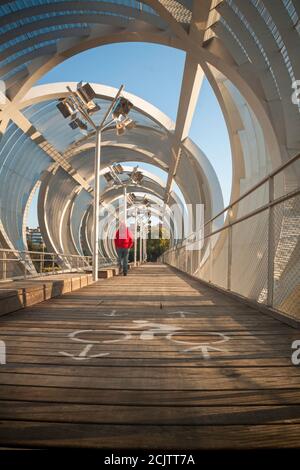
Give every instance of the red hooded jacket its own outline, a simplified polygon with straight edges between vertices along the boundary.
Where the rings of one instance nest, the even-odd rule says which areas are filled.
[[[125,248],[130,249],[133,245],[133,237],[130,231],[127,227],[121,225],[120,229],[117,230],[114,241],[115,243],[116,248]]]

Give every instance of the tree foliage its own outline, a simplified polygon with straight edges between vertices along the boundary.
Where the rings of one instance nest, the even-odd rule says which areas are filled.
[[[147,240],[147,253],[148,261],[157,261],[157,260],[163,253],[165,251],[169,248],[170,240],[166,238],[161,238],[157,239],[151,239]]]

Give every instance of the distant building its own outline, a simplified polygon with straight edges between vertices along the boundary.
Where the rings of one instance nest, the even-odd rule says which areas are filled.
[[[43,244],[43,240],[40,229],[39,227],[33,228],[26,227],[26,234],[27,244],[28,242],[32,245],[41,245]]]

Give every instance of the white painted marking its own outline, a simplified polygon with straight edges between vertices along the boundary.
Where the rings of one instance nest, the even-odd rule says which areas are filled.
[[[101,357],[109,355],[111,353],[102,353],[88,356],[88,353],[93,346],[93,344],[88,344],[90,345],[85,346],[83,350],[76,356],[76,354],[72,354],[67,352],[61,351],[60,354],[65,356],[70,357],[75,360],[81,361],[86,360],[88,360],[92,358]]]
[[[181,318],[185,318],[189,315],[198,315],[200,319],[200,315],[199,312],[191,312],[183,310],[175,310],[177,311],[167,312],[167,315],[173,315],[173,316],[177,315]]]
[[[153,323],[148,321],[140,320],[134,320],[133,322],[141,328],[147,328],[146,330],[141,333],[140,338],[142,340],[151,340],[153,339],[155,334],[164,334],[166,335],[183,329],[182,328],[176,326],[157,323]]]
[[[205,332],[206,335],[218,336],[222,338],[216,341],[211,341],[196,343],[189,341],[183,341],[174,339],[173,336],[177,334],[177,332],[167,335],[167,339],[178,344],[192,345],[181,352],[187,353],[185,352],[201,351],[203,358],[207,359],[210,358],[209,351],[228,352],[224,349],[221,349],[210,345],[214,344],[218,344],[223,343],[229,341],[229,337],[222,333],[214,332]]]
[[[168,312],[168,315],[179,315],[180,318],[186,318],[186,315],[190,313],[191,312],[187,312],[185,311],[180,310],[178,311],[172,312]]]
[[[115,310],[113,310],[109,313],[105,313],[101,314],[104,316],[111,317],[116,317],[127,316],[128,314],[124,312],[120,313],[117,313],[117,310],[113,309]]]
[[[68,335],[71,340],[83,343],[88,343],[78,355],[74,354],[63,351],[59,352],[59,354],[69,357],[71,357],[75,360],[88,360],[92,358],[101,357],[110,355],[109,352],[92,355],[88,355],[89,352],[95,344],[108,343],[112,343],[119,342],[131,339],[132,335],[129,332],[117,330],[113,330],[113,333],[117,333],[123,336],[123,338],[116,339],[110,340],[104,340],[100,341],[96,340],[92,341],[93,340],[87,340],[77,337],[77,335],[87,333],[104,332],[106,333],[111,330],[76,330]]]
[[[91,344],[111,343],[120,342],[131,339],[132,337],[131,333],[127,331],[123,330],[103,330],[93,329],[95,330],[89,329],[91,330],[78,330],[73,332],[69,334],[70,339],[80,342]],[[77,335],[87,333],[100,333],[98,332],[105,333],[110,333],[123,335],[123,338],[108,340],[87,340],[80,338],[77,337]]]
[[[0,364],[5,365],[6,363],[6,345],[4,341],[2,340],[0,340]]]
[[[107,356],[111,353],[102,353],[94,355],[89,354],[94,344],[107,344],[128,341],[134,338],[132,332],[127,330],[139,329],[144,330],[140,332],[139,338],[146,341],[153,340],[156,335],[160,335],[172,342],[186,347],[177,353],[184,352],[182,353],[200,351],[204,359],[210,358],[210,352],[214,351],[223,352],[228,352],[215,346],[228,341],[229,337],[222,333],[216,332],[203,332],[203,334],[218,337],[217,341],[208,341],[197,343],[190,341],[185,341],[174,339],[174,336],[184,331],[183,327],[161,323],[157,323],[144,320],[133,320],[131,326],[126,326],[126,330],[120,329],[115,329],[112,325],[110,329],[102,330],[76,330],[68,335],[71,340],[86,344],[82,351],[76,355],[66,352],[60,352],[61,355],[71,357],[75,360],[86,360],[97,357]],[[91,340],[79,337],[87,333],[109,333],[121,335],[121,337],[114,339]],[[180,310],[172,313],[183,315],[192,313]],[[112,310],[110,317],[115,315],[116,310]]]

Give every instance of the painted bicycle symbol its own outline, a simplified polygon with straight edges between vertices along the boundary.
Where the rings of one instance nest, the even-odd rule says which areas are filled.
[[[181,352],[185,353],[193,351],[200,351],[205,359],[210,357],[209,351],[213,351],[224,352],[226,351],[211,345],[220,344],[226,342],[231,338],[222,333],[216,332],[207,332],[204,334],[211,336],[216,336],[220,338],[215,341],[211,341],[199,343],[195,344],[189,341],[184,341],[175,339],[172,337],[179,334],[176,332],[168,335],[166,338],[178,344],[187,345],[189,346]],[[193,346],[190,345],[193,344]]]
[[[126,327],[126,329],[115,329],[114,327],[104,330],[93,329],[85,330],[78,330],[73,332],[68,335],[69,339],[73,341],[85,344],[82,350],[77,354],[61,351],[60,354],[71,358],[78,361],[88,360],[94,358],[106,356],[110,355],[110,352],[105,352],[93,355],[89,354],[93,347],[100,344],[114,344],[132,340],[134,337],[134,330],[139,332],[139,339],[143,341],[150,341],[159,336],[178,345],[184,346],[184,349],[177,352],[188,353],[198,351],[204,359],[210,358],[210,352],[216,351],[219,352],[225,352],[227,351],[216,346],[229,341],[229,337],[222,333],[216,332],[205,332],[205,335],[217,337],[214,341],[195,342],[181,339],[176,339],[176,337],[184,332],[184,328],[178,326],[151,322],[143,320],[134,320],[131,325]],[[84,339],[83,336],[87,334],[96,334],[105,334],[110,333],[119,337],[112,339],[104,339],[98,340]]]
[[[108,344],[127,340],[131,338],[131,334],[125,331],[121,330],[113,330],[113,334],[119,334],[124,337],[121,339],[115,339],[98,341],[96,340],[93,341],[80,338],[79,335],[87,333],[107,333],[107,330],[78,330],[69,334],[68,336],[71,340],[76,341],[82,343],[86,343],[86,345],[81,352],[77,355],[63,351],[59,353],[65,356],[71,357],[75,360],[86,360],[92,358],[101,357],[109,355],[111,353],[106,352],[98,354],[92,355],[88,355],[89,352],[95,344]]]

